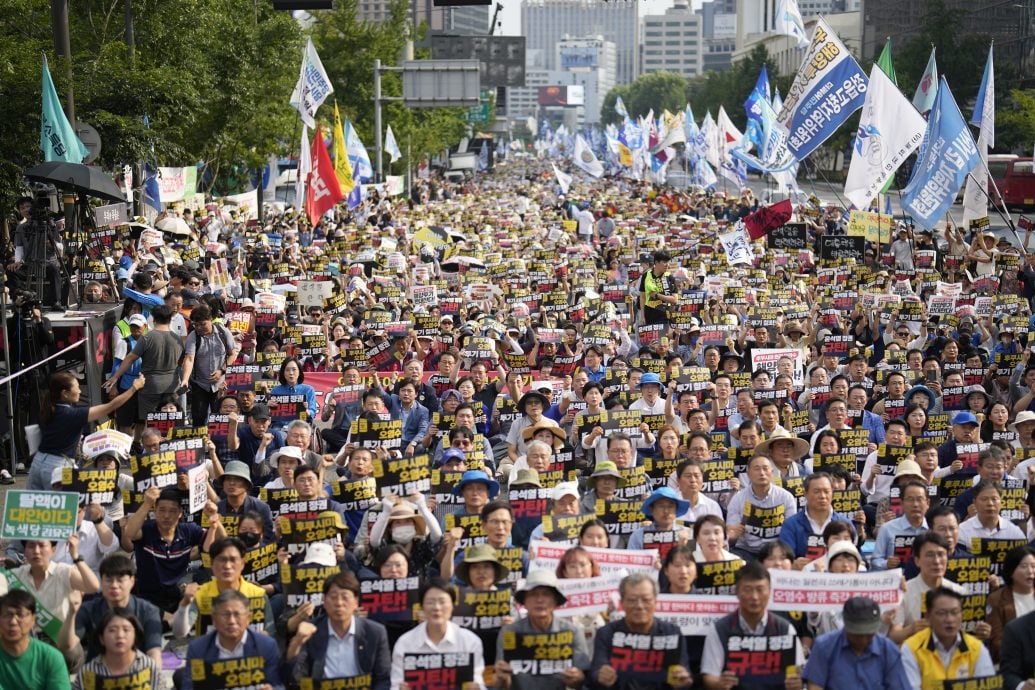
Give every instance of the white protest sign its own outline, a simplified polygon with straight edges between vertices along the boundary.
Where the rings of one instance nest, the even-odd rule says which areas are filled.
[[[734,231],[724,234],[718,236],[725,250],[727,261],[731,266],[741,263],[750,265],[753,260],[753,255],[746,232],[741,225]]]
[[[655,606],[655,618],[678,625],[685,636],[704,636],[715,624],[722,617],[737,610],[738,601],[735,595],[659,594]],[[624,617],[624,612],[619,609],[611,613],[611,621]]]
[[[929,315],[948,315],[954,313],[955,305],[955,297],[951,295],[932,294],[928,299],[928,311]]]
[[[436,288],[432,285],[418,285],[412,287],[412,298],[415,306],[431,306],[435,305],[437,301]]]
[[[100,430],[89,435],[83,439],[82,448],[84,457],[91,460],[105,453],[114,452],[124,459],[129,457],[133,438],[127,434],[114,430]]]
[[[296,299],[298,304],[303,307],[314,306],[322,308],[324,305],[324,300],[331,297],[333,290],[334,283],[330,281],[299,281],[297,288],[297,292]]]
[[[882,610],[898,607],[901,601],[901,569],[894,570],[836,574],[825,572],[815,572],[771,570],[771,595],[769,609],[776,611],[839,612],[848,599],[855,596],[865,596],[875,601]]]
[[[570,617],[603,613],[618,603],[617,595],[620,578],[616,576],[578,579],[558,579],[558,587],[567,599],[566,604],[556,609],[554,614],[560,617]]]
[[[779,371],[779,361],[788,357],[792,363],[792,371],[794,386],[804,386],[805,380],[803,354],[801,350],[793,348],[753,348],[751,352],[751,368],[752,372],[764,369],[770,372],[774,378]]]
[[[600,568],[602,578],[614,575],[622,577],[632,572],[644,572],[656,578],[657,574],[655,563],[658,557],[658,550],[648,550],[609,549],[593,547],[583,547],[593,558]],[[532,541],[528,549],[533,558],[528,570],[545,569],[555,571],[561,559],[570,546],[546,541]]]
[[[203,464],[188,470],[187,479],[189,490],[189,510],[191,514],[195,514],[204,508],[208,498],[207,493],[207,471]]]

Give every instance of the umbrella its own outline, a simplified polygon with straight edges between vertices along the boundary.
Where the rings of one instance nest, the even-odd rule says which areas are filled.
[[[184,220],[178,217],[173,216],[169,216],[156,222],[155,227],[162,231],[173,235],[190,236],[191,231],[190,228]]]
[[[114,182],[111,177],[96,167],[60,161],[51,161],[36,166],[26,171],[23,176],[30,180],[54,185],[60,189],[70,189],[77,192],[115,202],[125,202],[125,195]]]

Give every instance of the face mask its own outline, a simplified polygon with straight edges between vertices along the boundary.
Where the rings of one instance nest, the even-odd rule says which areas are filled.
[[[238,537],[249,549],[259,544],[261,537],[261,535],[257,533],[239,533]]]
[[[392,529],[392,535],[393,541],[400,544],[409,544],[416,536],[416,528],[412,525],[405,525]]]

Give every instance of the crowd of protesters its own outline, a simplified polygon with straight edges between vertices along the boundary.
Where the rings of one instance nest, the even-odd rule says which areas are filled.
[[[519,158],[474,181],[419,180],[410,197],[370,197],[353,212],[338,208],[314,227],[289,208],[256,221],[216,204],[182,216],[190,235],[126,226],[115,237],[108,281],[99,273],[86,289],[91,301],[121,300],[102,399],[81,404],[81,382],[66,372],[51,376],[27,489],[80,492],[78,532],[66,542],[7,542],[0,600],[0,687],[23,688],[217,688],[938,688],[1002,676],[1006,688],[1035,688],[1035,556],[1029,487],[1035,468],[1035,362],[1030,363],[1035,254],[950,225],[936,238],[899,223],[887,242],[854,241],[854,220],[815,199],[799,206],[787,227],[750,245],[751,259],[731,265],[721,237],[761,207],[752,192],[676,191],[618,178],[577,184],[565,195],[539,161]]]

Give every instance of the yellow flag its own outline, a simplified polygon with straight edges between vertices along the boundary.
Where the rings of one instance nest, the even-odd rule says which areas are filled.
[[[619,163],[625,167],[632,167],[633,163],[631,150],[626,146],[619,142],[618,146],[619,152]]]
[[[347,154],[342,122],[336,101],[335,100],[334,115],[333,148],[334,158],[334,171],[343,194],[347,195],[353,190],[355,183],[353,177],[353,172]]]

